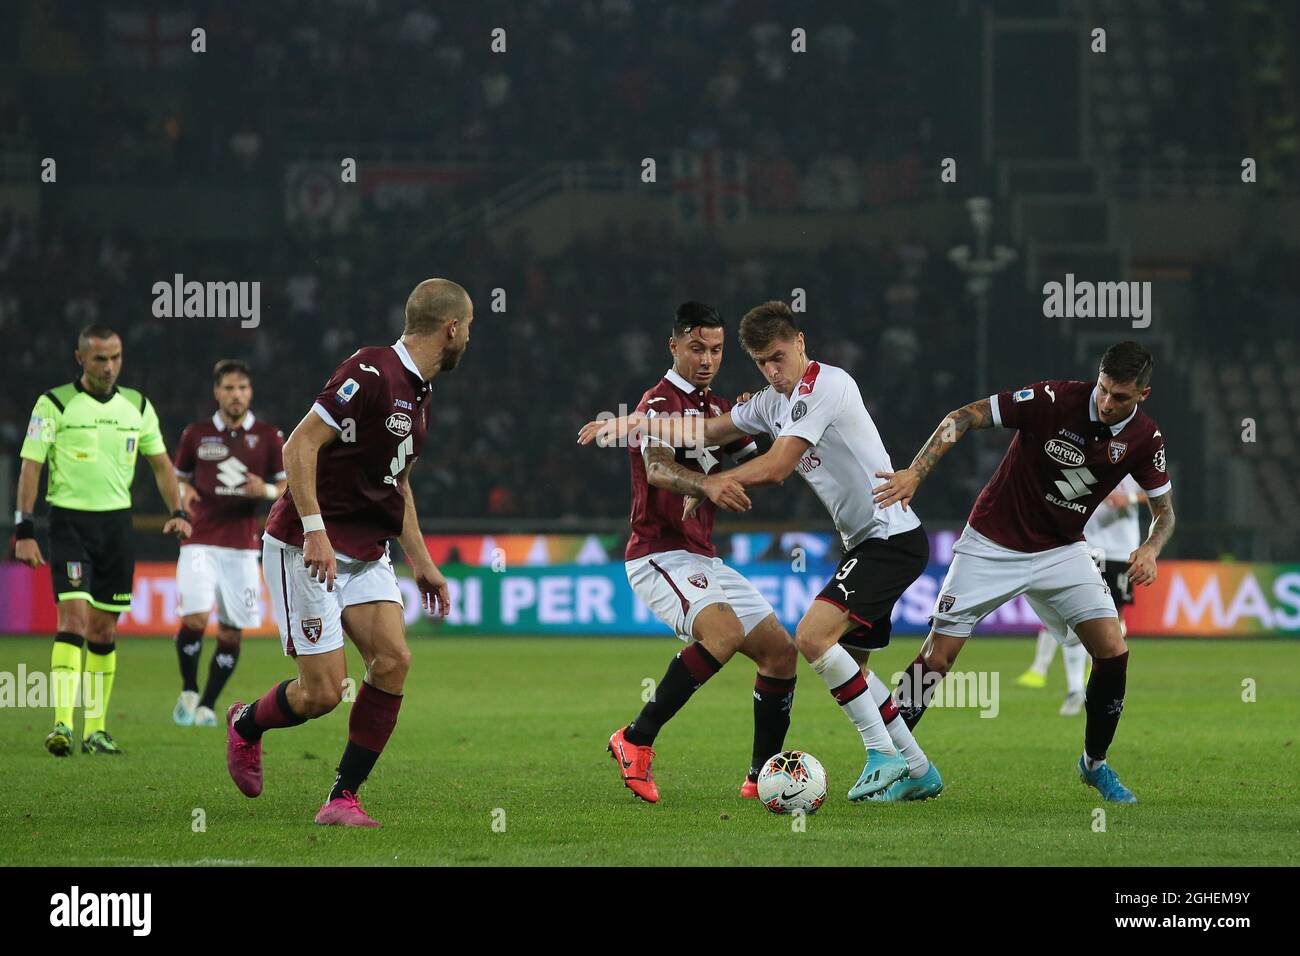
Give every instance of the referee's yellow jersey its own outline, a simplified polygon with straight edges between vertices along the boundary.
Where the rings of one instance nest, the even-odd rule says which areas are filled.
[[[138,454],[153,455],[166,451],[157,415],[150,401],[137,390],[118,386],[107,398],[97,398],[76,381],[47,391],[36,402],[19,455],[35,462],[48,462],[49,473],[46,499],[51,505],[71,510],[97,512],[125,509],[131,506],[130,490]]]

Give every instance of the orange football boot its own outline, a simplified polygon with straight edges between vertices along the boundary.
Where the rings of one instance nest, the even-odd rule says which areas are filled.
[[[651,767],[655,754],[650,746],[638,746],[626,740],[623,728],[617,731],[610,737],[607,748],[619,768],[625,785],[637,796],[649,803],[657,802],[659,797],[658,791],[652,776]]]

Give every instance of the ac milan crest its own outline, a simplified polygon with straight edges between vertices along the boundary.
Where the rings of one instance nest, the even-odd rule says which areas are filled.
[[[697,573],[692,575],[687,579],[689,583],[701,589],[707,588],[708,584],[707,577],[702,573]]]
[[[303,633],[307,640],[313,644],[317,643],[321,636],[323,629],[322,620],[319,618],[302,619],[301,625]]]
[[[1118,463],[1124,456],[1127,450],[1127,443],[1114,440],[1109,442],[1108,453],[1109,459],[1112,464]]]

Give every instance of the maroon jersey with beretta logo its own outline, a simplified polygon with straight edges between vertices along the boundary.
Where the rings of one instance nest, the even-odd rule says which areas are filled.
[[[255,550],[258,546],[257,502],[265,499],[244,497],[243,490],[248,473],[254,474],[270,485],[285,478],[282,456],[284,434],[273,425],[259,420],[249,410],[238,427],[230,429],[218,411],[212,418],[188,425],[179,440],[174,466],[177,476],[192,485],[200,495],[189,508],[192,535],[181,544],[198,544]]]
[[[1163,438],[1157,424],[1138,407],[1127,420],[1111,427],[1099,421],[1094,396],[1095,384],[1050,379],[1016,391],[1004,391],[989,397],[994,423],[1018,431],[997,469],[978,497],[967,521],[973,529],[1006,548],[1022,552],[1045,551],[1084,539],[1083,528],[1096,508],[1129,473],[1152,499],[1170,491]]]
[[[426,435],[429,388],[401,341],[392,346],[362,348],[341,364],[316,398],[312,410],[339,433],[335,441],[321,449],[317,460],[316,493],[326,532],[335,551],[355,559],[372,561],[384,556],[388,540],[401,534],[406,503],[396,478],[421,452]],[[276,501],[268,520],[265,534],[289,546],[302,547],[303,537],[300,515],[289,492]]]
[[[632,484],[631,534],[625,552],[626,561],[670,550],[684,550],[710,557],[717,555],[711,538],[717,507],[710,501],[704,500],[686,521],[682,519],[684,496],[649,484],[640,442],[629,441]],[[724,414],[731,409],[731,402],[709,390],[700,390],[671,369],[656,386],[645,392],[636,410],[651,417],[670,414],[711,417]],[[710,473],[718,463],[715,453],[720,446],[714,446],[697,455],[687,455],[687,449],[675,448],[675,460],[686,468],[704,474]],[[757,450],[753,437],[747,436],[721,449],[735,459],[744,459]]]

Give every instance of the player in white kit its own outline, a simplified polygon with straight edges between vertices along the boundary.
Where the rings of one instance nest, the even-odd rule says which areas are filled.
[[[1133,597],[1126,570],[1128,558],[1140,543],[1139,505],[1148,501],[1145,491],[1128,475],[1097,509],[1084,527],[1084,536],[1091,555],[1108,586],[1118,614],[1121,633],[1126,635],[1127,631],[1123,616],[1123,607],[1132,603]],[[1076,716],[1082,712],[1085,700],[1084,687],[1087,652],[1075,633],[1058,617],[1047,612],[1039,614],[1044,626],[1039,631],[1033,665],[1016,679],[1017,685],[1033,689],[1045,688],[1047,675],[1057,644],[1061,645],[1067,680],[1067,693],[1059,711],[1060,716]]]
[[[726,477],[745,486],[780,483],[797,469],[827,508],[843,540],[844,554],[835,573],[799,623],[794,640],[799,651],[817,672],[859,733],[868,757],[864,769],[847,795],[856,802],[882,794],[897,782],[912,800],[939,795],[943,781],[912,736],[883,681],[864,666],[871,651],[887,645],[893,609],[898,598],[924,570],[929,558],[928,538],[916,515],[898,505],[878,508],[869,492],[874,473],[891,468],[889,457],[852,377],[840,368],[811,360],[788,305],[774,300],[749,311],[740,323],[740,341],[769,383],[749,400],[717,416],[659,417],[633,416],[589,423],[579,435],[583,444],[598,437],[604,442],[636,430],[675,446],[721,446],[764,432],[774,438],[772,448],[726,472]]]

